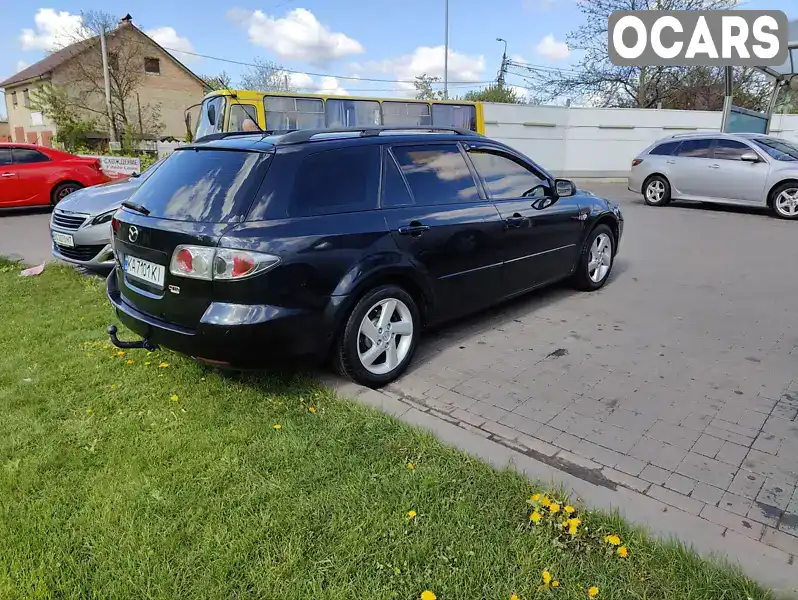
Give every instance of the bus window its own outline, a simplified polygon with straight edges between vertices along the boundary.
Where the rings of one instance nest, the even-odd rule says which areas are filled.
[[[328,99],[326,105],[327,127],[355,127],[380,125],[380,103],[376,101],[354,100]]]
[[[432,126],[429,104],[422,102],[417,102],[413,103],[409,102],[383,101],[382,104],[383,124],[387,126]]]
[[[202,104],[196,132],[195,139],[222,131],[224,116],[225,98],[221,96],[217,96],[206,100]]]
[[[227,131],[237,132],[242,131],[248,131],[244,127],[244,122],[248,120],[252,121],[256,126],[258,122],[256,107],[252,105],[232,104],[231,103],[230,110],[229,122]]]
[[[434,126],[455,127],[477,131],[476,114],[476,107],[472,105],[438,104],[433,104],[432,109],[432,123]]]
[[[264,96],[264,105],[266,113],[266,129],[272,131],[290,131],[306,129],[321,129],[325,127],[324,105],[322,99],[282,96]]]

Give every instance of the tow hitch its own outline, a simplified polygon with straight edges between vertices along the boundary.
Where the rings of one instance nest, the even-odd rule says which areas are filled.
[[[122,341],[117,338],[117,327],[114,325],[108,325],[107,332],[113,345],[121,349],[144,349],[148,351],[153,352],[157,350],[158,346],[146,339],[135,341]]]

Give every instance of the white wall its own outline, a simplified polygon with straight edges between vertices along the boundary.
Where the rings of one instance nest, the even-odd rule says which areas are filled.
[[[721,112],[642,109],[567,108],[563,107],[497,104],[486,103],[484,107],[487,136],[497,139],[517,149],[557,175],[568,177],[625,177],[636,154],[658,139],[681,133],[696,131],[719,131],[721,123]],[[798,140],[798,115],[776,115],[771,134]]]

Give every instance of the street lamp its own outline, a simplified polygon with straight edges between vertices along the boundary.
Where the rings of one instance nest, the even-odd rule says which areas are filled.
[[[448,0],[445,0],[445,44],[444,67],[444,99],[448,99],[448,67],[449,27],[448,23],[449,17],[449,4]]]
[[[495,41],[504,42],[504,48],[501,65],[497,82],[500,88],[504,86],[505,80],[504,76],[506,65],[506,58],[507,42],[505,39],[497,37]]]

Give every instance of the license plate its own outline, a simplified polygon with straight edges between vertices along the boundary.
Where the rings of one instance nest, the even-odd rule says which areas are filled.
[[[125,256],[123,264],[123,269],[126,274],[132,277],[154,285],[163,289],[165,277],[165,267],[133,256]]]
[[[73,236],[69,234],[59,233],[61,232],[52,231],[52,238],[55,243],[62,246],[74,247],[74,243]]]

